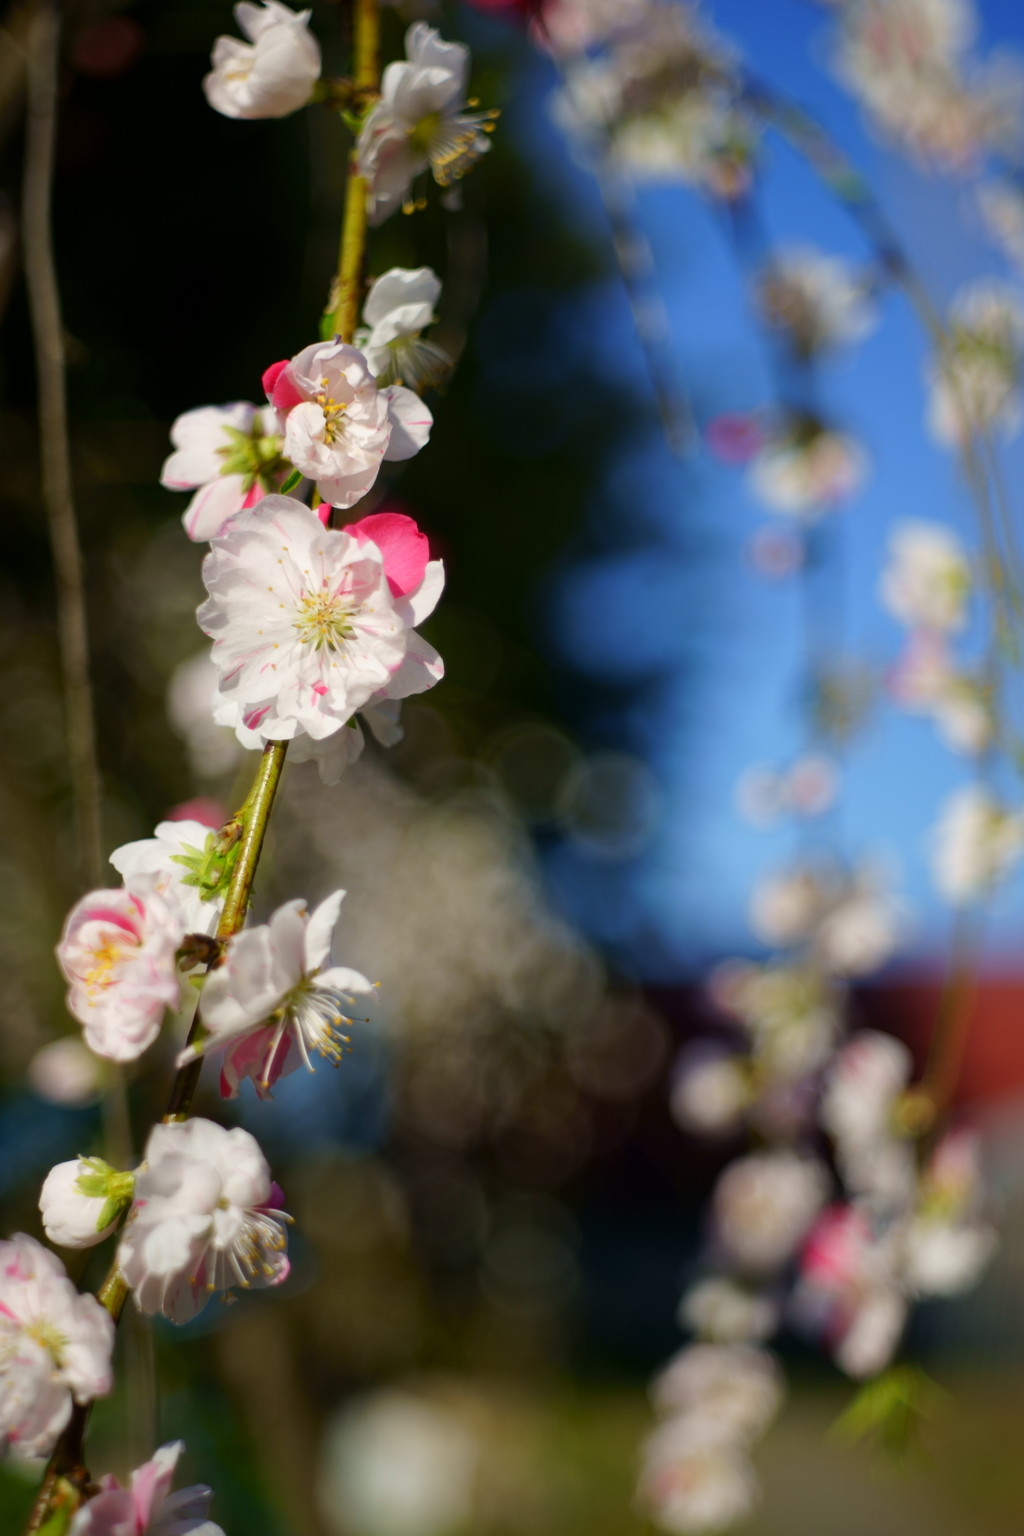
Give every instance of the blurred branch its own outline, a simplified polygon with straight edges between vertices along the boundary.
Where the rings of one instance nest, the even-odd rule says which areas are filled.
[[[78,875],[87,886],[101,885],[103,874],[101,791],[91,687],[83,560],[75,514],[67,424],[65,343],[53,250],[51,206],[57,120],[59,21],[54,0],[36,0],[26,36],[28,103],[23,200],[23,236],[26,278],[36,359],[43,496],[56,578],[58,627],[64,690],[68,753],[75,813]]]

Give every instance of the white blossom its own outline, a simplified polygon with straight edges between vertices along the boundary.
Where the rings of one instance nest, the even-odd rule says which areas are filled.
[[[383,461],[402,461],[415,455],[428,440],[433,418],[428,408],[413,391],[397,383],[379,388],[365,356],[355,347],[336,339],[309,345],[291,359],[273,365],[264,373],[263,382],[283,433],[285,454],[296,469],[316,482],[319,494],[326,503],[346,509],[354,504],[373,486]]]
[[[122,1488],[115,1477],[108,1475],[101,1480],[100,1489],[75,1515],[68,1536],[225,1536],[222,1528],[207,1518],[213,1493],[206,1486],[194,1485],[172,1493],[171,1487],[177,1462],[184,1447],[182,1441],[162,1446],[150,1461],[132,1472],[128,1488]]]
[[[1024,815],[1007,811],[984,787],[969,785],[955,792],[946,802],[932,836],[932,870],[937,890],[954,905],[968,904],[987,894],[1008,874],[1024,853]]]
[[[112,1385],[111,1358],[115,1328],[109,1313],[91,1295],[79,1295],[58,1258],[30,1237],[17,1233],[11,1240],[0,1242],[0,1443],[27,1456],[46,1456],[71,1415],[73,1398],[79,1405],[108,1394]]]
[[[724,1442],[689,1416],[668,1421],[656,1429],[645,1444],[637,1497],[659,1526],[683,1536],[693,1536],[725,1530],[751,1512],[757,1503],[758,1487],[752,1466],[743,1450]]]
[[[199,609],[199,623],[214,640],[213,656],[220,673],[221,700],[236,707],[239,723],[271,740],[290,739],[303,732],[320,741],[334,733],[365,705],[425,691],[444,673],[440,657],[412,628],[433,610],[443,583],[442,563],[423,558],[416,567],[417,583],[409,589],[390,576],[391,547],[377,521],[404,522],[421,538],[410,519],[369,518],[344,530],[326,530],[312,510],[285,497],[268,497],[255,509],[239,514],[213,544],[202,570],[210,599]]]
[[[95,1102],[102,1092],[103,1066],[94,1053],[79,1038],[69,1036],[50,1042],[34,1054],[27,1069],[28,1082],[41,1098],[56,1104],[79,1106]]]
[[[98,1158],[78,1158],[54,1166],[43,1183],[39,1203],[44,1229],[51,1242],[67,1248],[86,1248],[99,1243],[113,1231],[131,1199],[134,1175],[120,1173]]]
[[[242,1080],[249,1075],[261,1097],[267,1097],[274,1082],[303,1065],[312,1071],[311,1053],[319,1054],[336,1066],[342,1058],[346,1039],[341,1029],[348,1021],[343,1010],[354,994],[370,994],[373,985],[359,973],[347,967],[323,966],[329,960],[331,940],[345,892],[337,891],[309,914],[303,901],[294,899],[277,910],[267,924],[241,931],[229,942],[223,963],[208,975],[202,996],[201,1017],[210,1037],[186,1049],[179,1058],[179,1067],[203,1052],[225,1048],[221,1085],[224,1095],[235,1095]]]
[[[286,1216],[280,1208],[281,1194],[271,1182],[268,1166],[254,1138],[239,1126],[229,1130],[202,1118],[159,1124],[152,1129],[135,1185],[135,1201],[118,1248],[118,1266],[143,1313],[162,1313],[179,1324],[190,1320],[205,1306],[212,1292],[279,1285],[288,1275]]]
[[[794,352],[807,361],[824,352],[857,342],[870,332],[876,320],[866,294],[865,281],[843,260],[810,247],[780,251],[771,264],[758,274],[754,291],[757,307],[768,325],[783,334]]]
[[[60,966],[70,985],[67,1000],[69,1011],[84,1027],[86,1043],[99,1055],[118,1061],[134,1060],[156,1039],[166,1010],[178,1006],[180,988],[175,956],[185,932],[179,909],[159,894],[151,877],[140,877],[134,890],[100,890],[81,898],[68,916],[57,951]]]
[[[218,833],[202,823],[190,820],[158,823],[153,837],[123,845],[112,853],[109,860],[130,890],[140,877],[152,881],[154,889],[180,911],[183,926],[187,932],[211,935],[215,932],[223,905],[233,860],[233,851],[223,852],[218,849]]]
[[[703,1135],[726,1135],[738,1127],[752,1097],[750,1076],[743,1059],[727,1046],[705,1039],[692,1042],[681,1052],[674,1071],[670,1103],[673,1116],[683,1129]]]
[[[759,965],[744,961],[729,961],[718,968],[712,979],[714,1001],[742,1024],[749,1035],[757,1069],[769,1082],[796,1080],[817,1069],[830,1054],[839,1026],[839,999],[835,988],[817,967],[774,962]]]
[[[429,169],[440,186],[447,187],[463,176],[490,147],[487,135],[493,126],[494,112],[465,111],[470,52],[462,43],[444,41],[436,29],[421,21],[410,26],[405,37],[406,60],[389,63],[383,72],[380,97],[363,123],[356,146],[356,172],[368,181],[369,222],[375,227],[409,201],[415,179]]]
[[[679,1320],[682,1325],[691,1328],[701,1337],[716,1343],[728,1344],[763,1341],[773,1333],[778,1323],[779,1307],[772,1297],[742,1285],[732,1278],[713,1276],[697,1282],[685,1293],[680,1303]]]
[[[889,541],[889,559],[881,575],[880,590],[883,604],[891,614],[908,627],[942,633],[960,631],[965,625],[967,601],[972,587],[971,566],[960,542],[952,532],[938,524],[921,521],[908,521],[898,525]]]
[[[161,484],[170,489],[195,491],[181,518],[185,532],[193,541],[206,541],[216,535],[232,515],[278,488],[290,471],[282,456],[282,441],[274,411],[238,402],[220,407],[208,406],[194,409],[177,418],[170,431],[174,450],[161,469]]]
[[[819,1212],[827,1196],[829,1181],[825,1168],[817,1159],[781,1149],[750,1155],[736,1160],[721,1174],[714,1192],[712,1204],[716,1235],[725,1253],[741,1268],[755,1273],[775,1270],[785,1264]]]
[[[311,11],[294,12],[278,0],[264,0],[261,6],[241,0],[234,8],[235,18],[248,43],[226,35],[217,38],[212,55],[213,68],[202,83],[209,104],[223,115],[237,119],[280,118],[308,104],[321,71],[321,51],[308,26]]]
[[[422,332],[436,320],[435,311],[442,285],[430,268],[416,269],[393,268],[372,282],[363,307],[364,329],[357,332],[355,340],[379,386],[406,383],[416,392],[442,381],[450,369],[452,361],[442,349],[422,337]]]
[[[751,490],[770,510],[810,522],[816,520],[853,496],[863,483],[867,472],[867,458],[861,446],[849,435],[832,430],[815,418],[807,416],[784,421],[771,432],[753,458],[749,474]]]
[[[948,446],[960,446],[974,433],[999,429],[1008,436],[1017,434],[1022,416],[1020,385],[1024,358],[1024,308],[1016,291],[994,280],[980,280],[965,287],[957,296],[951,309],[948,341],[929,368],[929,425],[938,442]]]
[[[892,1036],[869,1030],[856,1031],[838,1054],[827,1076],[821,1102],[821,1125],[834,1139],[837,1162],[847,1188],[858,1194],[869,1196],[889,1206],[906,1202],[914,1182],[914,1149],[908,1138],[901,1134],[897,1121],[897,1107],[910,1082],[913,1061],[906,1046]]]
[[[773,1355],[748,1343],[695,1343],[683,1348],[657,1375],[650,1390],[658,1412],[664,1415],[687,1414],[698,1415],[704,1427],[719,1434],[724,1442],[750,1441],[762,1435],[777,1415],[784,1396],[781,1371]]]

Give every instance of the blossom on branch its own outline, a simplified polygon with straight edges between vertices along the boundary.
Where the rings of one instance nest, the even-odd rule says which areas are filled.
[[[129,1487],[123,1488],[111,1474],[102,1479],[99,1492],[78,1511],[70,1527],[69,1536],[225,1536],[222,1528],[207,1518],[213,1494],[208,1487],[197,1484],[172,1493],[171,1486],[178,1460],[184,1448],[182,1441],[162,1446],[149,1461],[131,1473]]]
[[[989,894],[1024,856],[1024,813],[1009,811],[980,786],[970,785],[957,791],[947,800],[933,833],[932,866],[936,887],[947,900],[956,905],[967,905]]]
[[[368,361],[358,349],[339,340],[311,344],[289,361],[274,363],[263,375],[264,386],[284,436],[284,453],[297,470],[316,482],[322,500],[345,509],[359,500],[375,482],[383,460],[400,461],[412,457],[427,443],[433,419],[429,410],[413,391],[397,383],[379,389]]]
[[[372,984],[358,972],[346,967],[325,967],[344,892],[335,892],[309,914],[303,900],[293,900],[278,909],[267,924],[244,930],[230,941],[223,963],[208,975],[203,993],[200,1013],[209,1038],[187,1048],[179,1058],[179,1066],[217,1048],[226,1050],[220,1081],[223,1096],[236,1097],[242,1079],[250,1076],[260,1097],[267,1098],[275,1081],[302,1066],[312,1071],[311,1053],[318,1054],[338,1066],[346,1046],[344,1005],[355,995],[372,993]]]
[[[0,1242],[0,1444],[32,1457],[48,1454],[71,1415],[73,1400],[81,1405],[109,1393],[112,1385],[111,1358],[115,1327],[109,1314],[93,1296],[79,1294],[57,1256],[26,1235],[16,1234],[11,1240]]]
[[[1024,375],[1024,306],[1014,290],[995,280],[980,280],[962,289],[952,304],[946,341],[929,369],[929,426],[937,441],[948,447],[964,447],[972,435],[998,429],[1009,438],[1019,432],[1022,416],[1021,380]]]
[[[162,821],[155,829],[154,836],[124,845],[113,852],[109,860],[130,889],[140,878],[152,880],[157,891],[180,910],[182,923],[187,932],[212,935],[216,930],[237,852],[237,845],[226,850],[221,846],[219,833],[196,820]]]
[[[783,335],[795,355],[803,361],[811,361],[821,354],[861,340],[874,327],[875,317],[866,293],[866,284],[845,261],[812,248],[783,251],[757,275],[754,292],[758,310],[768,326]]]
[[[491,146],[488,137],[497,115],[494,111],[465,111],[466,97],[470,54],[462,43],[444,41],[436,30],[420,20],[408,29],[405,40],[406,60],[391,62],[383,72],[380,97],[363,123],[356,146],[356,171],[368,181],[369,222],[376,227],[400,208],[409,206],[415,178],[429,170],[438,184],[446,188],[462,177]]]
[[[311,11],[294,12],[278,0],[264,0],[261,6],[241,0],[234,8],[235,18],[248,43],[226,35],[217,38],[212,55],[213,68],[202,83],[209,105],[225,116],[237,119],[280,118],[308,104],[321,71],[321,51],[308,26]]]
[[[364,706],[425,691],[443,676],[442,660],[412,627],[432,612],[443,585],[443,564],[427,559],[426,539],[411,519],[398,514],[376,514],[341,530],[326,530],[315,513],[297,501],[274,496],[234,518],[203,563],[203,577],[210,597],[198,612],[199,624],[214,639],[213,658],[220,673],[220,699],[234,708],[235,722],[266,739],[289,740],[303,732],[320,742],[338,731]]]
[[[96,1054],[118,1061],[135,1060],[157,1037],[165,1011],[178,1005],[180,990],[175,954],[186,932],[179,908],[156,890],[156,881],[140,877],[133,890],[99,890],[81,899],[68,916],[57,951],[58,962],[70,985],[66,1002],[70,1012],[84,1027],[86,1043]]]
[[[962,630],[966,621],[966,610],[973,583],[970,563],[958,537],[939,524],[916,520],[898,524],[889,541],[889,558],[881,576],[879,588],[883,604],[892,615],[909,628],[944,633]]]
[[[196,491],[181,518],[188,538],[200,542],[211,539],[233,514],[279,488],[291,469],[282,456],[282,441],[273,411],[241,402],[221,407],[208,406],[194,409],[177,418],[170,431],[174,451],[161,467],[161,484],[170,489]]]
[[[268,1166],[254,1137],[239,1127],[228,1130],[206,1119],[196,1118],[157,1125],[151,1130],[135,1186],[135,1201],[118,1248],[118,1266],[144,1314],[161,1313],[179,1324],[188,1321],[201,1311],[214,1292],[279,1285],[288,1275],[286,1215],[281,1208],[281,1192],[271,1181]]]
[[[45,1232],[50,1241],[60,1246],[77,1249],[93,1246],[105,1238],[113,1231],[132,1198],[134,1174],[117,1172],[100,1158],[79,1158],[55,1166],[44,1181],[40,1195],[39,1205]]]
[[[856,494],[867,475],[867,457],[859,443],[850,435],[833,430],[815,415],[794,413],[780,420],[765,438],[751,462],[749,476],[752,492],[772,511],[793,516],[807,522],[816,521]]]
[[[439,347],[422,339],[421,332],[436,321],[434,310],[441,292],[441,283],[430,268],[414,269],[392,268],[372,283],[363,307],[364,328],[357,332],[355,339],[379,385],[407,383],[415,391],[437,384],[451,370],[451,358]]]

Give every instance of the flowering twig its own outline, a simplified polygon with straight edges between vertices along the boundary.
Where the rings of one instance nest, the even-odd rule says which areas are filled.
[[[56,578],[58,628],[63,679],[69,764],[74,802],[79,875],[87,885],[101,884],[103,867],[100,784],[90,673],[83,562],[74,507],[67,422],[64,338],[52,243],[51,199],[57,119],[59,20],[54,0],[37,0],[27,35],[28,102],[23,202],[25,270],[35,349],[40,425],[42,485]]]

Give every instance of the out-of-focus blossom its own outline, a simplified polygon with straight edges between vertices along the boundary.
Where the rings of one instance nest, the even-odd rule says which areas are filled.
[[[779,1316],[778,1304],[772,1297],[751,1289],[728,1277],[713,1276],[697,1282],[684,1295],[679,1307],[679,1321],[701,1337],[715,1343],[727,1344],[764,1341],[775,1331]]]
[[[749,1035],[757,1072],[769,1084],[782,1080],[797,1080],[819,1067],[831,1052],[839,1027],[839,996],[836,989],[817,967],[773,962],[761,965],[745,961],[729,961],[718,967],[712,978],[712,995],[716,1004],[742,1024]]]
[[[322,500],[340,508],[352,507],[375,483],[382,462],[406,460],[419,451],[429,438],[433,415],[416,394],[398,383],[380,389],[365,356],[357,348],[338,339],[309,345],[291,359],[276,363],[264,372],[263,383],[284,435],[284,453],[297,470],[316,482]]]
[[[472,1528],[475,1484],[481,1449],[481,1437],[469,1420],[446,1405],[400,1387],[377,1391],[347,1403],[327,1429],[319,1477],[319,1501],[330,1531],[337,1529],[336,1512],[345,1507],[345,1529],[355,1536],[448,1536],[453,1531]]]
[[[749,479],[753,494],[773,511],[811,522],[830,512],[857,492],[867,475],[867,459],[863,449],[850,435],[833,430],[813,415],[799,415],[783,420],[768,435],[751,463]]]
[[[372,283],[363,307],[364,329],[356,333],[355,341],[380,386],[406,383],[417,392],[440,382],[451,369],[451,359],[440,347],[422,338],[422,332],[436,320],[435,310],[441,291],[441,282],[430,268],[414,269],[392,268]]]
[[[929,367],[929,426],[938,441],[948,446],[962,446],[972,434],[997,429],[1012,437],[1018,431],[1022,416],[1020,387],[1024,357],[1024,309],[1016,292],[998,281],[985,279],[971,284],[959,292],[951,308],[947,343]]]
[[[984,679],[957,669],[951,658],[945,637],[935,632],[921,631],[913,635],[904,653],[889,674],[888,689],[895,702],[907,711],[927,715],[933,720],[943,741],[952,751],[974,757],[985,751],[992,743],[996,729],[991,687]]]
[[[888,1207],[907,1200],[914,1181],[914,1150],[898,1123],[897,1109],[910,1081],[913,1062],[905,1045],[893,1037],[873,1030],[857,1031],[838,1054],[828,1074],[822,1096],[820,1116],[822,1127],[833,1137],[838,1167],[849,1190],[878,1200]]]
[[[434,609],[444,580],[442,562],[427,559],[426,540],[410,519],[393,514],[374,515],[342,531],[325,529],[314,511],[286,497],[273,497],[234,518],[223,536],[215,540],[202,569],[210,599],[199,609],[199,623],[214,640],[213,657],[219,668],[222,701],[236,707],[238,725],[267,739],[288,740],[303,732],[321,741],[341,729],[358,709],[384,699],[399,699],[431,687],[444,672],[440,657],[412,628]]]
[[[596,44],[610,41],[618,32],[627,32],[639,23],[644,24],[654,7],[651,0],[546,0],[542,14],[542,24],[535,28],[533,35],[536,41],[558,54],[567,55],[584,51]]]
[[[181,663],[172,675],[167,694],[167,709],[171,725],[186,743],[192,770],[202,778],[216,778],[231,771],[238,761],[240,754],[239,744],[232,731],[214,720],[214,702],[218,695],[218,672],[207,648],[200,653]]]
[[[135,890],[96,890],[80,900],[68,915],[57,951],[59,964],[70,985],[67,1000],[69,1011],[84,1027],[86,1044],[99,1055],[118,1061],[135,1060],[157,1037],[165,1011],[176,1006],[181,996],[175,956],[185,931],[179,910],[140,878]]]
[[[843,260],[812,248],[781,251],[771,265],[759,272],[755,286],[755,300],[759,311],[768,326],[782,334],[792,351],[803,361],[810,361],[822,353],[858,342],[872,330],[876,319],[867,296],[864,280]]]
[[[824,1165],[814,1158],[783,1149],[741,1157],[724,1170],[715,1188],[712,1206],[717,1240],[726,1254],[741,1269],[752,1273],[769,1272],[782,1267],[793,1253],[826,1200],[830,1181]]]
[[[263,0],[262,7],[242,0],[234,8],[235,18],[248,43],[226,35],[217,38],[212,55],[213,68],[202,83],[209,104],[223,115],[237,119],[281,118],[308,104],[321,71],[321,51],[308,26],[311,11],[294,12],[278,0]]]
[[[218,846],[218,834],[197,820],[162,821],[155,829],[154,836],[124,845],[110,855],[110,862],[131,890],[140,877],[180,910],[182,924],[187,932],[211,935],[216,929],[236,855],[236,847],[223,852]]]
[[[1009,259],[1019,269],[1024,271],[1024,186],[1018,180],[985,182],[978,190],[978,199],[984,221],[991,234]]]
[[[978,65],[967,56],[977,25],[971,0],[856,0],[838,7],[840,26],[839,70],[844,80],[885,135],[921,157],[944,168],[959,169],[974,162],[988,148],[1008,143],[1018,126],[1021,88],[1017,70],[1006,59]]]
[[[30,1085],[40,1097],[52,1103],[74,1106],[84,1105],[95,1101],[101,1092],[103,1067],[94,1053],[87,1048],[80,1038],[66,1037],[51,1042],[35,1053],[29,1064],[27,1074]]]
[[[935,523],[912,521],[899,524],[889,540],[889,557],[880,580],[882,602],[890,613],[909,628],[944,633],[962,630],[966,619],[966,609],[972,586],[971,566],[960,541],[951,531]]]
[[[755,825],[768,826],[783,816],[789,814],[803,818],[817,817],[828,811],[835,802],[839,777],[837,766],[832,759],[818,754],[809,754],[800,758],[783,772],[759,765],[746,770],[737,787],[737,801],[744,816]]]
[[[374,227],[409,202],[416,178],[429,170],[438,184],[446,188],[463,176],[490,147],[489,137],[496,114],[489,111],[465,110],[470,54],[462,43],[444,41],[436,29],[421,21],[410,26],[405,38],[406,60],[388,63],[381,80],[381,94],[361,128],[356,147],[356,172],[367,180],[369,220]]]
[[[307,735],[299,735],[290,751],[289,760],[295,762],[316,761],[321,782],[329,787],[337,784],[345,770],[361,756],[365,743],[363,724],[382,747],[392,747],[403,738],[404,732],[399,720],[401,704],[399,700],[384,699],[364,706],[356,717],[349,721],[345,729],[319,740]],[[244,726],[238,735],[245,735]]]
[[[922,1175],[916,1208],[902,1235],[904,1266],[909,1287],[920,1295],[945,1296],[958,1294],[972,1287],[986,1267],[996,1245],[996,1232],[980,1213],[983,1196],[978,1140],[970,1131],[954,1131],[945,1136],[934,1151]]]
[[[726,1135],[738,1128],[751,1099],[750,1076],[741,1057],[726,1045],[705,1039],[692,1042],[681,1051],[674,1072],[670,1103],[673,1116],[682,1129],[704,1135]]]
[[[955,906],[969,904],[990,892],[1008,874],[1024,852],[1024,814],[1008,811],[984,788],[972,784],[955,792],[946,802],[932,837],[932,867],[935,883],[940,893]]]
[[[129,1487],[123,1488],[111,1474],[102,1479],[99,1492],[80,1509],[72,1521],[69,1536],[225,1536],[221,1527],[207,1518],[213,1494],[208,1487],[197,1484],[172,1493],[171,1489],[177,1462],[184,1448],[182,1441],[161,1447],[151,1460],[131,1473]]]
[[[313,1071],[310,1055],[315,1052],[337,1066],[344,1054],[344,1004],[352,1002],[352,994],[368,994],[374,988],[360,973],[345,967],[324,967],[344,892],[335,892],[309,914],[303,900],[293,900],[278,909],[267,924],[244,930],[229,941],[224,962],[207,977],[201,1003],[202,1020],[211,1038],[185,1049],[178,1061],[179,1067],[210,1049],[226,1049],[220,1085],[224,1096],[235,1096],[244,1077],[251,1077],[259,1095],[267,1098],[274,1083],[303,1065]]]
[[[692,1536],[725,1530],[751,1512],[758,1499],[758,1487],[753,1469],[743,1448],[732,1445],[703,1428],[693,1416],[670,1420],[658,1427],[645,1443],[637,1497],[659,1526],[683,1536]]]
[[[202,1118],[159,1124],[151,1130],[135,1186],[135,1201],[118,1249],[118,1266],[143,1313],[162,1313],[178,1324],[188,1321],[204,1308],[213,1292],[279,1285],[288,1275],[286,1217],[280,1206],[282,1198],[255,1138],[238,1126],[229,1130]]]
[[[174,450],[161,469],[161,483],[169,489],[195,491],[181,519],[187,536],[194,541],[206,541],[216,535],[232,515],[278,489],[291,470],[282,457],[282,440],[273,411],[241,402],[220,407],[208,406],[194,409],[177,418],[170,431]]]
[[[73,1398],[79,1405],[109,1394],[112,1384],[111,1359],[115,1329],[109,1313],[92,1296],[79,1294],[57,1256],[26,1235],[17,1234],[9,1241],[0,1242],[0,1443],[30,1457],[47,1455],[71,1415]]]
[[[850,1205],[836,1205],[821,1215],[802,1250],[800,1281],[793,1298],[793,1314],[807,1327],[822,1336],[841,1369],[856,1379],[878,1374],[890,1361],[902,1335],[907,1313],[907,1298],[894,1270],[892,1242],[877,1240],[866,1216]]]
[[[805,944],[824,969],[843,976],[863,975],[878,968],[895,952],[904,929],[901,904],[887,891],[877,872],[867,865],[853,872],[801,864],[762,879],[755,889],[751,907],[751,923],[759,939],[782,949]]]
[[[784,1397],[781,1373],[774,1356],[747,1343],[699,1343],[686,1346],[661,1370],[650,1388],[655,1405],[661,1415],[695,1414],[704,1426],[728,1441],[750,1440],[762,1435],[777,1415]]]
[[[578,56],[564,69],[565,84],[552,103],[556,120],[587,147],[596,144],[634,177],[646,179],[681,181],[728,200],[743,193],[750,184],[758,134],[757,125],[741,106],[735,84],[732,55],[721,39],[713,35],[691,6],[651,5],[638,26],[619,29],[600,58]]]
[[[131,1202],[134,1180],[133,1174],[118,1172],[100,1158],[78,1158],[55,1166],[46,1177],[41,1190],[39,1205],[45,1232],[52,1243],[69,1248],[85,1248],[97,1244],[113,1231],[124,1211]]]

